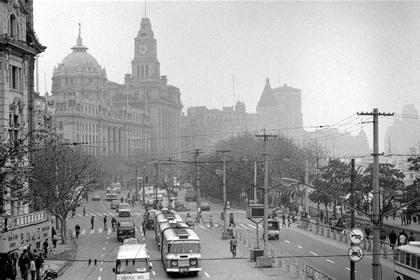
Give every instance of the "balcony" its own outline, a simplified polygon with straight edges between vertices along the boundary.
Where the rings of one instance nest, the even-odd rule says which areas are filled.
[[[48,220],[48,212],[46,211],[39,211],[37,212],[32,212],[27,214],[23,214],[18,216],[13,216],[9,218],[10,220],[8,227],[8,231],[15,229],[37,224]]]

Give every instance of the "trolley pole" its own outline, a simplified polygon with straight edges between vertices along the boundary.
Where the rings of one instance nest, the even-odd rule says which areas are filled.
[[[350,198],[351,206],[354,207],[355,207],[354,187],[355,175],[355,159],[351,159],[351,194]],[[355,263],[354,261],[350,261],[350,280],[355,280]],[[351,214],[351,228],[352,230],[355,226],[355,215],[353,207],[350,212]]]
[[[201,149],[196,149],[195,152],[195,156],[196,174],[196,183],[197,201],[197,212],[200,207],[201,209],[201,200],[200,183],[200,167],[198,161],[199,154],[201,153],[200,150]],[[197,213],[198,215],[198,212]]]
[[[226,214],[227,206],[226,187],[226,153],[231,152],[231,150],[219,150],[216,152],[218,152],[222,153],[223,157],[223,204],[224,202],[223,211],[223,231],[222,236],[225,236],[226,234]]]

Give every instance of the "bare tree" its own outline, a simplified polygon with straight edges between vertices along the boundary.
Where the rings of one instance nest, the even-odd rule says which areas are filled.
[[[80,205],[83,199],[97,184],[97,179],[99,176],[100,169],[92,157],[83,153],[82,149],[79,147],[64,145],[58,142],[54,142],[49,146],[35,152],[32,175],[31,194],[33,198],[37,200],[42,207],[58,218],[60,225],[60,230],[62,238],[62,242],[66,244],[66,239],[67,225],[66,220],[70,211]]]

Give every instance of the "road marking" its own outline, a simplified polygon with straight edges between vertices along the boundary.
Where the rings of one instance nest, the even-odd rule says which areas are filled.
[[[200,228],[205,229],[205,227],[201,225],[199,225]]]
[[[97,216],[102,216],[102,214],[100,213],[96,213]]]
[[[300,249],[304,248],[302,246],[298,245],[296,246]]]
[[[79,217],[83,216],[80,214],[79,214],[75,214]]]
[[[105,255],[101,254],[101,258],[103,258],[103,256]],[[103,262],[100,263],[103,264]]]
[[[98,276],[98,280],[101,280],[101,276]]]
[[[203,273],[207,276],[206,277],[210,278],[209,274],[206,272]]]
[[[101,271],[102,271],[102,267],[98,270]]]
[[[110,235],[112,231],[112,229],[110,227],[108,230],[108,235]]]
[[[108,244],[110,242],[106,241],[105,244]]]
[[[256,226],[252,225],[253,224],[249,224],[247,225],[254,229],[256,229]]]
[[[109,239],[109,236],[107,236],[106,239]]]
[[[93,213],[89,213],[89,215],[95,217],[95,214]]]
[[[345,267],[346,270],[350,271],[350,268],[349,267]]]
[[[90,234],[93,234],[94,232],[94,230],[92,228],[90,231]]]
[[[289,240],[285,240],[286,243],[290,243],[290,241]]]
[[[156,275],[155,271],[153,269],[152,274],[155,275]]]
[[[141,216],[141,214],[137,212],[136,212],[133,214],[140,216]]]
[[[83,235],[87,232],[86,231],[84,228],[81,233],[81,235]]]
[[[102,233],[103,231],[102,227],[101,229],[100,227],[98,230],[99,233]]]
[[[107,213],[103,212],[103,214],[104,216],[109,215]]]
[[[103,247],[103,250],[106,250],[106,247]]]
[[[311,254],[315,256],[318,256],[318,254],[314,253],[316,252],[310,251]]]
[[[335,262],[329,259],[327,259],[325,260],[331,263],[335,263]]]

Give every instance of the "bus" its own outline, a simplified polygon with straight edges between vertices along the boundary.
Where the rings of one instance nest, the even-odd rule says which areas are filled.
[[[394,259],[395,266],[394,277],[395,280],[415,280],[420,279],[420,241],[411,241],[408,245],[404,245],[397,247],[395,252]]]
[[[185,227],[185,224],[177,224],[177,226],[169,226],[162,230],[162,236],[161,257],[166,273],[172,273],[191,274],[195,277],[201,269],[201,263],[200,240],[197,234],[191,229]]]
[[[117,200],[118,198],[116,193],[107,193],[105,198],[107,202],[108,201]]]
[[[181,222],[183,222],[182,218],[179,213],[173,210],[168,210],[167,208],[163,208],[161,211],[157,211],[155,214],[155,220],[154,224],[155,236],[157,242],[158,248],[160,245],[161,234],[160,236],[161,229],[161,225],[163,224],[167,224],[172,222],[176,223]]]
[[[279,221],[274,219],[269,219],[267,223],[268,223],[268,230],[267,234],[269,241],[270,239],[279,240],[280,232],[280,228]]]
[[[146,280],[150,279],[150,273],[152,266],[148,252],[146,248],[146,244],[126,244],[120,246],[118,252],[116,262],[113,271],[115,274],[115,280],[132,279],[137,279]]]

